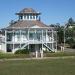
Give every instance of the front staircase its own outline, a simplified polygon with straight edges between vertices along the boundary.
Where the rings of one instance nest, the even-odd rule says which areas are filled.
[[[52,50],[48,45],[44,44],[43,45],[51,52],[53,52],[53,48]]]
[[[20,49],[24,49],[28,44],[29,43],[25,43],[23,46],[22,45]]]
[[[24,49],[28,44],[28,42],[24,43],[23,46],[22,44],[20,48],[20,45],[16,48],[13,50],[16,51],[20,49]]]

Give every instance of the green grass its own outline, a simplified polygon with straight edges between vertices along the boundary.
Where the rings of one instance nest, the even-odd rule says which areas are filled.
[[[58,52],[56,53],[45,53],[45,57],[57,57],[70,56],[75,56],[75,52]]]
[[[29,54],[8,54],[0,53],[0,59],[4,59],[15,58],[29,58],[30,57]]]
[[[29,54],[11,54],[5,53],[7,54],[1,53],[0,54],[0,59],[4,59],[15,58],[30,58],[32,56]],[[75,56],[75,52],[58,52],[56,53],[44,53],[44,57],[57,57],[70,56]]]
[[[15,61],[17,60],[13,61],[0,61],[0,75],[75,75],[75,58],[71,58],[73,59],[48,59],[34,60],[25,60]]]

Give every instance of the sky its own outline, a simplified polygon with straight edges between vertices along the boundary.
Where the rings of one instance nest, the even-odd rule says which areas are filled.
[[[61,23],[59,24],[64,25],[71,16],[75,21],[75,0],[0,0],[0,28],[3,28],[8,26],[10,21],[12,20],[16,20],[19,18],[14,14],[16,13],[23,9],[24,8],[32,8],[36,10],[37,11],[41,12],[42,13],[41,16],[41,21],[48,25],[52,24]]]

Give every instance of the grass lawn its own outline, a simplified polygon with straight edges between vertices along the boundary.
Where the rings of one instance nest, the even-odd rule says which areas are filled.
[[[0,75],[75,75],[75,58],[70,58],[66,59],[48,59],[34,60],[19,60],[15,61],[17,60],[11,61],[7,61],[3,60],[5,61],[0,61]]]
[[[31,58],[30,54],[14,54],[4,53],[0,53],[0,59],[5,59],[18,58]],[[75,52],[58,52],[56,53],[44,53],[44,57],[57,57],[70,56],[75,56]]]

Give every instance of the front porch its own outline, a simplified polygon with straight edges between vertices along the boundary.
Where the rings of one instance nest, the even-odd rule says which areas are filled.
[[[6,48],[6,52],[9,52],[10,51],[14,53],[16,50],[26,48],[26,46],[29,50],[33,45],[35,48],[34,47],[34,51],[36,47],[39,51],[41,50],[39,49],[43,50],[44,48],[43,47],[47,48],[49,51],[53,51],[56,52],[57,48],[57,32],[53,30],[49,30],[48,28],[41,28],[43,29],[39,28],[41,29],[37,28],[27,28],[29,29],[25,28],[27,29],[19,29],[9,30],[5,30],[5,40]],[[37,46],[37,45],[42,45],[39,47],[41,48],[37,48]],[[11,51],[9,48],[9,51],[7,51],[8,47],[8,45],[10,49],[11,47]]]

